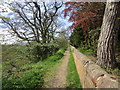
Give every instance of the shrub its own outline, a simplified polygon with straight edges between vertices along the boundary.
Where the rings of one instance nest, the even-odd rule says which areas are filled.
[[[94,57],[94,53],[93,50],[89,49],[86,47],[85,47],[78,48],[79,51],[86,55],[93,55]]]
[[[55,43],[57,44],[59,48],[67,48],[68,46],[68,40],[63,38],[59,38],[57,39],[56,39]]]
[[[50,56],[55,54],[58,49],[59,49],[57,44],[33,44],[32,46],[27,48],[26,51],[28,52],[27,56],[29,59],[35,61],[33,62],[37,62],[46,58]]]

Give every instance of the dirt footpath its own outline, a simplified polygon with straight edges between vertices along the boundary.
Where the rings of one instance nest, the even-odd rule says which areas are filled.
[[[57,72],[53,79],[51,83],[50,88],[65,88],[66,86],[66,80],[67,72],[67,68],[69,57],[70,56],[69,53],[69,49],[67,49],[64,55],[61,65],[58,67]]]

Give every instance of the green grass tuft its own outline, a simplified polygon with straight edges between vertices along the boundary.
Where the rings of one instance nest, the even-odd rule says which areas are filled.
[[[90,55],[94,56],[94,54],[92,50],[90,49],[88,49],[84,47],[80,48],[77,49],[82,53],[86,55]]]
[[[70,51],[70,56],[68,65],[68,69],[67,80],[67,88],[82,88],[82,87],[80,83],[79,75],[78,75],[74,61],[73,55]]]

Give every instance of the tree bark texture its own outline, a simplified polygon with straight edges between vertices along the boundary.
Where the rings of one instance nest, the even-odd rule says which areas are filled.
[[[105,11],[102,25],[101,30],[101,31],[98,43],[97,56],[97,65],[98,63],[101,67],[106,68],[115,68],[116,66],[115,51],[115,46],[117,34],[118,30],[120,30],[120,18],[119,20],[120,16],[120,2],[108,2],[106,3],[106,7]]]

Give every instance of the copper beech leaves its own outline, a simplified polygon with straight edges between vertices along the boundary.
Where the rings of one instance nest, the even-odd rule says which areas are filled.
[[[66,7],[63,12],[64,13],[64,17],[70,16],[69,17],[69,21],[73,22],[72,26],[69,27],[69,29],[73,29],[77,27],[78,27],[82,28],[83,32],[83,33],[87,31],[88,32],[91,30],[89,29],[94,29],[93,26],[95,27],[99,27],[101,25],[103,13],[104,6],[103,3],[93,2],[95,3],[81,2],[66,2],[65,5]]]

